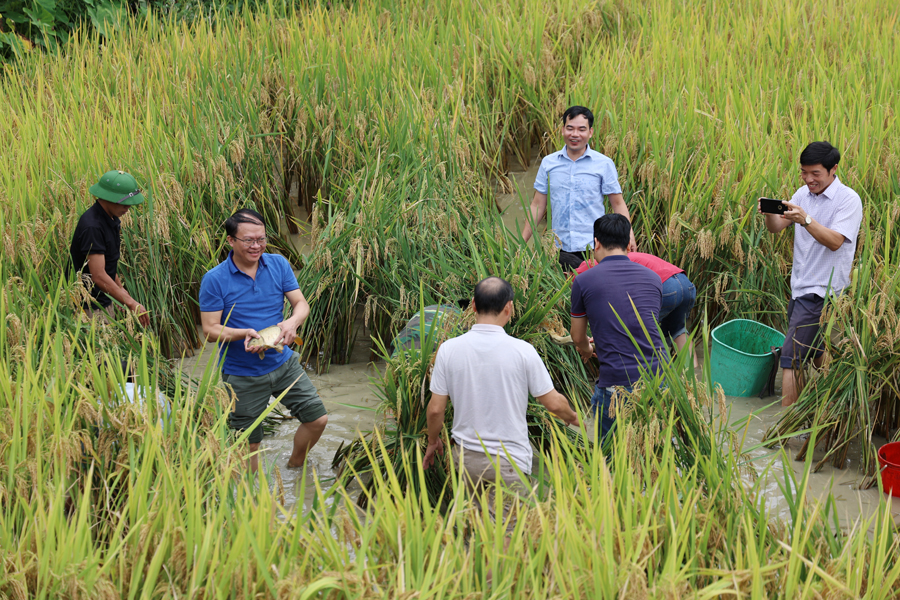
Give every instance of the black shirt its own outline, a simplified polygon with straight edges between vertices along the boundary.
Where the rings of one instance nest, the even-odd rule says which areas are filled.
[[[81,215],[73,235],[70,251],[73,268],[90,277],[90,272],[87,262],[88,255],[95,254],[102,254],[105,258],[105,273],[115,281],[117,273],[117,265],[120,257],[121,237],[121,229],[120,220],[109,216],[98,201]],[[103,307],[107,307],[112,304],[112,300],[96,286],[90,285],[86,282],[92,297]]]

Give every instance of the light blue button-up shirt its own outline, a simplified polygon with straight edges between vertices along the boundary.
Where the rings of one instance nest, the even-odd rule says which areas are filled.
[[[566,147],[547,156],[542,160],[534,185],[535,190],[548,196],[550,208],[550,226],[560,240],[557,245],[567,252],[579,252],[593,246],[593,225],[595,220],[605,214],[603,196],[622,193],[616,168],[611,158],[587,147],[583,155],[574,161],[567,155]]]

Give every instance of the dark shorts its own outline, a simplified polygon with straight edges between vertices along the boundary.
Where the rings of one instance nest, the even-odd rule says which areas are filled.
[[[267,407],[271,396],[279,397],[284,390],[288,391],[280,401],[290,412],[292,416],[302,423],[312,422],[327,414],[315,387],[295,356],[270,373],[259,376],[242,376],[223,374],[222,379],[232,390],[236,399],[234,411],[230,415],[229,424],[234,430],[247,430]],[[261,424],[254,428],[247,441],[252,444],[261,442],[263,435],[263,429]]]
[[[696,301],[696,288],[684,273],[678,273],[663,282],[661,311],[659,315],[661,328],[666,337],[673,339],[687,332],[686,321]]]
[[[824,299],[814,294],[809,294],[791,300],[788,307],[788,330],[782,350],[780,362],[781,367],[787,369],[797,368],[804,362],[822,355],[824,350],[824,341],[820,333],[819,321],[823,309]]]
[[[587,251],[575,252],[570,252],[562,250],[559,250],[559,256],[558,258],[560,266],[564,271],[575,271],[582,262],[586,261],[590,258],[592,253]]]

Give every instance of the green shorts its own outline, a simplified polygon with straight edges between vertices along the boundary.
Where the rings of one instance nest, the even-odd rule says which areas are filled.
[[[234,429],[243,431],[250,427],[259,416],[267,407],[271,396],[277,397],[288,390],[280,402],[290,411],[291,415],[303,423],[310,423],[328,414],[314,386],[296,357],[293,357],[272,372],[262,376],[242,376],[223,374],[222,379],[231,389],[236,399],[234,411],[230,414],[229,425]],[[263,435],[263,429],[260,423],[250,434],[248,442],[252,444],[261,442]]]

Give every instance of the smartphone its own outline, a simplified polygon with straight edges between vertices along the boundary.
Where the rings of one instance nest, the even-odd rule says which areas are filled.
[[[759,198],[759,204],[761,212],[765,213],[783,215],[790,208],[780,200],[768,198]]]

